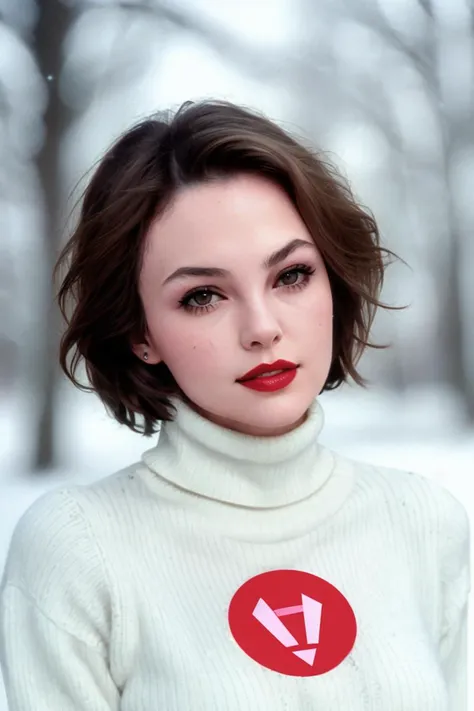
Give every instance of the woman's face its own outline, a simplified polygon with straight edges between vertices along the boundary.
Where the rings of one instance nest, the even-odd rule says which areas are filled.
[[[332,357],[332,296],[327,272],[321,256],[299,214],[284,191],[269,181],[257,176],[239,176],[187,188],[179,193],[170,209],[153,223],[149,231],[140,280],[140,291],[148,328],[148,341],[134,346],[135,353],[141,358],[146,349],[150,364],[164,361],[182,390],[198,412],[214,422],[238,431],[255,435],[275,435],[287,432],[302,422],[313,399],[320,393],[328,374]],[[278,389],[255,389],[238,382],[239,378],[261,363],[272,364],[281,358],[298,366],[290,383]]]

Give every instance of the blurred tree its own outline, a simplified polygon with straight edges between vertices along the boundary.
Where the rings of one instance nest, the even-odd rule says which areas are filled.
[[[72,10],[60,0],[41,0],[40,11],[33,39],[33,49],[42,73],[49,89],[49,100],[44,119],[46,128],[42,147],[37,157],[37,165],[40,176],[45,210],[44,246],[45,266],[50,284],[52,269],[57,255],[62,233],[63,209],[61,202],[62,189],[59,160],[62,137],[70,120],[70,112],[61,99],[59,89],[59,79],[61,71],[63,42],[72,19]],[[39,412],[33,468],[40,472],[50,468],[55,459],[54,444],[54,422],[56,387],[58,375],[57,357],[59,326],[58,311],[54,302],[54,291],[51,285],[43,319],[43,326],[38,351],[36,380],[39,385]]]
[[[463,72],[456,77],[457,91],[464,101],[453,101],[453,91],[448,92],[447,88],[454,77],[442,80],[444,50],[456,48],[456,62],[470,61],[474,39],[474,8],[470,2],[470,15],[461,12],[460,6],[456,9],[457,17],[463,17],[462,22],[446,21],[452,12],[446,4],[444,17],[439,11],[439,6],[431,0],[413,0],[415,10],[424,14],[420,24],[424,29],[422,36],[415,41],[404,35],[403,30],[393,26],[383,9],[384,3],[364,0],[343,0],[341,9],[346,16],[369,28],[380,36],[389,48],[398,53],[419,77],[439,135],[439,149],[437,155],[427,156],[415,149],[406,155],[406,163],[419,182],[432,180],[434,174],[438,183],[436,212],[445,216],[438,225],[438,233],[432,236],[431,247],[425,252],[436,288],[437,300],[437,323],[439,354],[437,361],[440,367],[439,379],[448,384],[463,398],[469,418],[474,421],[474,381],[468,364],[474,356],[469,350],[466,336],[473,323],[463,311],[463,297],[462,268],[464,257],[463,247],[467,236],[462,224],[456,199],[456,165],[461,155],[472,153],[474,141],[474,125],[472,119],[474,108],[474,72]],[[374,71],[381,71],[389,89],[390,84],[383,67],[378,67]]]

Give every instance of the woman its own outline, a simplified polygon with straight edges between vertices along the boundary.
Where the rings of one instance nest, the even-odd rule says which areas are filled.
[[[368,341],[385,267],[376,224],[356,203],[335,172],[318,157],[265,118],[227,103],[187,104],[170,120],[149,119],[126,133],[105,155],[86,192],[78,228],[57,263],[68,267],[58,296],[64,315],[70,300],[73,306],[59,356],[63,369],[77,386],[76,365],[83,358],[92,388],[120,423],[150,436],[162,422],[159,441],[138,463],[88,486],[73,486],[42,496],[21,519],[13,536],[2,587],[2,664],[11,711],[165,711],[349,709],[353,711],[466,711],[466,627],[469,574],[469,525],[465,508],[443,488],[421,475],[353,462],[317,443],[324,420],[318,396],[351,378],[364,385],[355,366]]]

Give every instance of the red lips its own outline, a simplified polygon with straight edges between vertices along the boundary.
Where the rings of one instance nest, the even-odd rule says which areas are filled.
[[[246,381],[268,372],[280,370],[293,370],[298,367],[297,364],[284,360],[280,359],[271,364],[262,363],[246,373],[246,374],[237,379],[238,382]]]

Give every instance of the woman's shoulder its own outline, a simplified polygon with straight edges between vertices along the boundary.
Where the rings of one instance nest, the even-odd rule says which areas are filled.
[[[377,490],[388,502],[392,501],[412,510],[425,511],[426,517],[440,520],[456,522],[463,527],[469,526],[469,516],[466,508],[462,501],[445,485],[436,479],[420,472],[396,467],[345,459],[351,462],[355,470],[355,477],[359,487],[364,490]]]
[[[435,541],[440,555],[449,568],[450,560],[454,567],[464,566],[469,562],[471,529],[469,513],[465,505],[447,486],[436,479],[419,472],[351,460],[356,472],[355,478],[359,492],[372,504],[374,510],[379,507],[380,516],[402,523],[405,530],[416,540],[422,539]]]
[[[76,484],[57,487],[43,494],[28,507],[16,524],[9,545],[3,579],[22,588],[39,590],[45,580],[50,587],[52,580],[70,578],[72,582],[79,573],[98,577],[98,571],[103,569],[104,564],[100,544],[102,533],[110,527],[112,511],[120,517],[120,506],[136,495],[137,484],[135,480],[138,463],[87,484]]]
[[[43,596],[43,587],[48,588],[48,596],[55,585],[62,587],[66,581],[73,583],[76,576],[84,573],[85,569],[91,571],[98,565],[98,554],[88,527],[88,522],[80,504],[79,487],[63,487],[47,492],[34,501],[19,519],[14,529],[9,545],[3,577],[3,585],[12,585],[28,593],[33,593],[40,600]]]
[[[106,501],[109,489],[111,500],[127,473],[118,473],[87,485],[75,485],[58,487],[42,495],[23,513],[15,527],[10,541],[0,589],[0,605],[10,608],[10,614],[33,614],[98,649],[108,634],[110,615],[117,589],[102,545],[108,525],[107,508],[100,501]],[[16,606],[14,613],[11,606]]]

